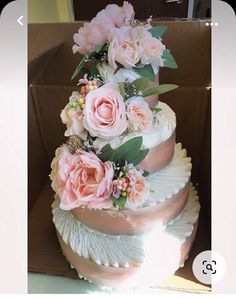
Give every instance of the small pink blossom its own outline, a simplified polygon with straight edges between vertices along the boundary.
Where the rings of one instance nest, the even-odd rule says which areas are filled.
[[[142,26],[138,26],[133,29],[137,38],[140,42],[140,46],[141,46],[143,50],[142,52],[141,61],[139,61],[143,64],[151,64],[155,65],[162,66],[163,63],[161,57],[165,48],[165,47],[159,39],[152,36],[152,34],[148,31],[146,27]]]
[[[144,202],[147,198],[149,194],[149,185],[146,179],[142,175],[141,171],[136,170],[135,168],[132,168],[128,171],[127,176],[129,180],[129,191],[127,201],[127,206],[131,208],[132,207],[137,206]]]
[[[149,106],[142,97],[134,97],[129,100],[127,104],[127,110],[126,108],[129,125],[129,129],[130,127],[132,131],[141,132],[145,132],[149,131],[152,127],[153,121],[153,114]]]

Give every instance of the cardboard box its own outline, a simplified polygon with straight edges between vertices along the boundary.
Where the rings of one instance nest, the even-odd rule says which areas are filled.
[[[53,193],[48,176],[50,172],[50,164],[56,148],[63,143],[65,127],[60,121],[60,112],[67,102],[72,91],[77,89],[75,80],[71,82],[70,78],[82,56],[72,54],[73,35],[83,23],[78,21],[73,23],[37,24],[29,24],[29,104],[28,108],[29,134],[29,234],[28,262],[29,271],[77,278],[75,271],[71,269],[61,252],[52,221],[51,206],[53,199]],[[199,192],[201,206],[200,219],[198,233],[189,258],[186,262],[184,267],[177,271],[174,277],[160,287],[169,289],[192,292],[208,292],[210,289],[197,281],[192,272],[191,267],[194,257],[200,252],[211,248],[211,110],[211,93],[210,89],[211,75],[211,31],[210,26],[206,27],[204,21],[171,20],[173,21],[155,21],[155,25],[167,25],[168,29],[164,36],[164,42],[176,59],[179,66],[178,70],[161,69],[160,76],[160,83],[174,83],[181,86],[174,91],[160,96],[160,100],[165,102],[176,112],[177,120],[177,141],[182,142],[192,160],[193,165],[192,174],[192,180]]]

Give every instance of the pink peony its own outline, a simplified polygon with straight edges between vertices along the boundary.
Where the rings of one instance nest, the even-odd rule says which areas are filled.
[[[135,14],[133,7],[128,1],[124,1],[123,3],[123,7],[122,8],[123,14],[125,18],[125,25],[130,25],[132,22],[134,18],[134,14]]]
[[[79,149],[74,155],[70,154],[66,146],[64,146],[56,151],[56,156],[51,164],[52,168],[51,176],[53,189],[60,198],[61,202],[60,207],[66,210],[70,210],[77,207],[84,206],[91,208],[109,208],[112,206],[112,202],[109,198],[112,191],[112,181],[114,174],[112,165],[110,161],[103,163],[94,153],[90,152],[89,153]]]
[[[85,134],[85,132],[83,124],[83,112],[80,107],[79,105],[73,108],[69,108],[68,104],[62,111],[60,115],[63,123],[66,124],[67,128],[65,132],[65,136],[77,135],[83,137]],[[81,96],[80,96],[79,92],[75,91],[76,92],[73,92],[70,98],[70,103],[72,103],[78,101]]]
[[[142,47],[140,47],[140,41],[138,40],[134,30],[132,27],[123,26],[119,29],[115,28],[111,30],[110,38],[110,42],[108,50],[108,59],[109,65],[114,69],[118,68],[116,62],[120,63],[120,64],[126,68],[131,68],[135,66],[140,60],[142,56]]]
[[[158,38],[154,38],[152,35],[145,27],[141,26],[138,26],[133,29],[135,35],[136,35],[140,42],[140,46],[142,47],[143,51],[142,50],[141,63],[144,64],[152,64],[162,66],[162,61],[161,56],[165,48],[165,47],[162,43]]]
[[[96,16],[96,17],[92,19],[90,23],[85,23],[83,27],[79,29],[78,33],[74,33],[74,40],[75,44],[72,49],[74,54],[78,52],[84,55],[94,49],[97,45],[106,43],[108,40],[109,33],[112,28],[118,28],[122,26],[131,20],[133,14],[133,9],[132,5],[124,2],[123,8],[115,4],[111,4],[107,5],[105,9],[101,10]]]
[[[55,152],[55,156],[53,160],[52,159],[51,168],[52,170],[50,174],[50,178],[52,182],[51,185],[56,194],[59,195],[59,191],[62,187],[63,188],[64,183],[63,182],[59,176],[59,170],[61,166],[62,168],[61,162],[71,155],[68,148],[66,146],[62,146],[58,148],[57,148]]]
[[[137,206],[139,205],[146,200],[149,194],[149,185],[145,178],[145,177],[142,176],[141,171],[136,170],[135,168],[132,168],[128,171],[127,176],[129,180],[129,189],[128,196],[127,201],[128,199],[127,206],[131,208],[133,207],[131,206]]]
[[[86,97],[86,103],[84,111],[84,126],[89,132],[91,136],[95,137],[99,137],[103,139],[110,139],[113,137],[121,135],[125,131],[127,127],[127,121],[125,111],[125,105],[123,99],[118,90],[114,88],[111,84],[107,84],[95,90],[89,92]]]
[[[153,122],[153,114],[149,106],[142,97],[134,97],[129,100],[127,104],[127,110],[126,108],[129,125],[129,129],[130,127],[132,131],[141,132],[146,132],[150,130],[152,126]]]

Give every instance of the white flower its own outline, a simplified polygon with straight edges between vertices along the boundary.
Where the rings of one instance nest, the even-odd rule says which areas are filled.
[[[62,110],[60,116],[62,120],[63,123],[66,124],[67,128],[64,135],[67,136],[76,135],[84,139],[86,138],[86,135],[83,124],[83,112],[79,105],[75,105],[75,107],[70,107],[70,104],[75,103],[77,103],[80,97],[80,95],[78,91],[74,91],[70,97],[69,99],[70,103]]]

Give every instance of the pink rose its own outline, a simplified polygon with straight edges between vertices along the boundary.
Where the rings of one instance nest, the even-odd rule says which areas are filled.
[[[73,37],[75,44],[72,49],[74,54],[78,52],[85,55],[96,47],[96,45],[103,44],[107,42],[107,38],[108,34],[110,28],[114,26],[110,19],[105,16],[103,22],[98,22],[94,19],[89,23],[85,23],[83,27],[79,29],[78,33],[75,33]]]
[[[123,7],[122,8],[123,14],[125,18],[125,25],[130,25],[132,22],[134,18],[134,14],[135,14],[133,7],[128,1],[124,1],[123,3]]]
[[[140,44],[143,50],[142,52],[141,61],[142,64],[150,64],[150,63],[155,65],[162,66],[163,65],[161,57],[163,52],[165,49],[165,47],[159,39],[153,37],[152,35],[145,27],[141,26],[138,26],[133,29],[137,37],[140,41]]]
[[[121,135],[125,131],[127,127],[127,122],[125,110],[125,105],[123,99],[118,90],[114,88],[111,84],[107,84],[95,90],[89,92],[86,97],[86,103],[84,111],[84,126],[89,132],[91,136],[95,137],[99,137],[103,139],[110,139],[113,137]]]
[[[94,153],[90,152],[89,153],[82,150],[79,150],[73,155],[69,153],[68,149],[64,146],[59,155],[57,153],[52,163],[52,171],[51,176],[53,188],[60,198],[61,202],[60,207],[66,210],[70,210],[77,207],[84,206],[91,208],[109,208],[112,206],[112,202],[109,198],[112,191],[112,181],[114,174],[113,168],[110,161],[103,163]]]
[[[74,54],[78,52],[84,55],[94,49],[97,45],[106,43],[108,40],[109,33],[112,28],[118,28],[122,26],[131,20],[134,13],[133,12],[132,5],[124,3],[123,7],[119,7],[119,6],[115,4],[111,4],[107,5],[105,9],[101,10],[96,16],[96,17],[92,19],[90,23],[85,23],[83,27],[79,29],[78,33],[74,33],[74,40],[75,44],[72,49]]]
[[[78,136],[84,137],[85,133],[83,123],[83,112],[80,107],[79,105],[70,108],[68,104],[62,111],[60,115],[63,123],[67,125],[67,129],[65,132],[65,136],[77,135]],[[75,91],[76,92],[73,92],[70,98],[70,102],[69,104],[75,103],[79,100],[80,96],[79,92]]]
[[[142,97],[132,97],[127,103],[127,114],[129,125],[129,129],[130,127],[132,131],[141,132],[145,132],[149,131],[152,127],[153,121],[153,114],[149,106]]]
[[[122,27],[120,26],[124,25],[124,15],[122,9],[122,8],[115,4],[108,4],[104,10],[103,10],[107,17],[112,21],[113,25],[113,27]],[[97,17],[99,14],[98,12]]]
[[[127,199],[127,207],[132,209],[133,208],[138,206],[144,202],[147,198],[149,194],[149,185],[146,179],[142,175],[141,171],[136,170],[135,168],[132,168],[128,171],[127,176],[129,180],[128,194]]]
[[[131,68],[135,66],[140,60],[142,56],[142,47],[140,47],[140,43],[134,30],[132,27],[123,26],[119,29],[115,28],[111,30],[110,38],[110,43],[108,49],[108,59],[109,65],[114,69],[118,68],[116,62],[120,63],[120,64],[126,68]]]

